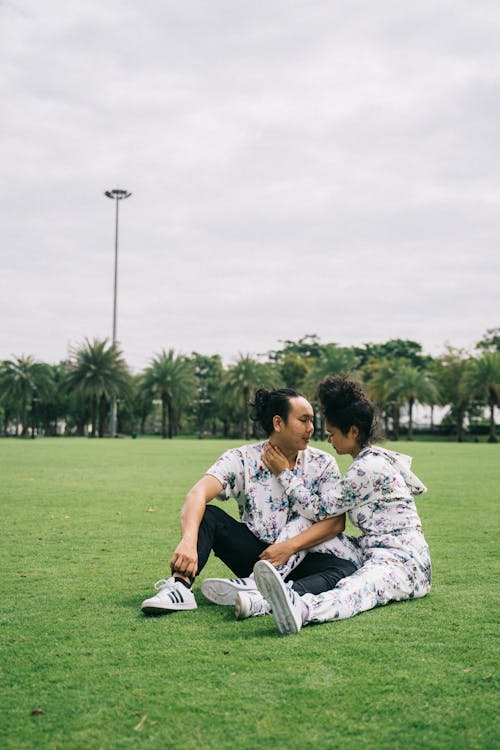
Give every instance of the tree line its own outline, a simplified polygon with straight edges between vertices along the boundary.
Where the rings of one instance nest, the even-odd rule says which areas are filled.
[[[296,341],[281,341],[281,347],[258,357],[241,354],[235,363],[226,366],[219,355],[205,355],[195,352],[187,356],[170,349],[153,356],[141,373],[132,374],[120,348],[106,340],[88,339],[73,349],[67,361],[48,365],[26,354],[0,362],[0,432],[4,435],[26,436],[68,434],[98,436],[108,434],[110,406],[115,398],[118,402],[118,427],[121,434],[159,433],[165,438],[183,434],[209,435],[249,439],[257,437],[251,417],[251,397],[257,387],[291,387],[302,391],[316,407],[316,389],[320,378],[333,373],[348,374],[364,383],[369,396],[377,405],[386,435],[397,440],[403,432],[409,441],[413,439],[415,406],[419,404],[431,407],[447,407],[439,425],[430,425],[436,431],[453,433],[461,443],[466,437],[467,428],[477,423],[487,414],[488,442],[497,442],[495,409],[499,404],[500,372],[500,327],[487,330],[472,352],[448,346],[440,357],[424,355],[419,342],[400,339],[349,347],[321,343],[317,335],[307,335]],[[325,434],[317,408],[317,435]]]

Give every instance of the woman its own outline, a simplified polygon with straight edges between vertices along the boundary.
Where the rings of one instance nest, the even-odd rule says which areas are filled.
[[[359,383],[337,376],[329,376],[319,384],[319,397],[325,416],[329,442],[339,454],[350,454],[354,461],[344,476],[320,500],[327,515],[334,517],[347,513],[351,523],[362,531],[359,540],[364,562],[356,572],[340,581],[332,590],[316,595],[308,593],[301,597],[286,587],[271,565],[265,561],[257,562],[254,569],[257,586],[272,608],[279,632],[296,633],[305,624],[344,619],[389,602],[426,596],[431,586],[431,562],[413,497],[426,491],[425,487],[410,470],[411,458],[371,444],[375,427],[375,411]],[[308,508],[317,503],[305,486],[287,468],[279,449],[267,443],[263,455],[264,462],[277,477],[290,499],[299,507]]]

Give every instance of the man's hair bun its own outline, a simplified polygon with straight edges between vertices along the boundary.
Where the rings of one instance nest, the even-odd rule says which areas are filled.
[[[252,411],[251,418],[264,432],[268,437],[274,431],[273,420],[274,416],[280,416],[286,423],[291,409],[290,399],[303,395],[293,389],[285,388],[269,390],[263,387],[259,387],[255,392],[253,402],[251,403]]]

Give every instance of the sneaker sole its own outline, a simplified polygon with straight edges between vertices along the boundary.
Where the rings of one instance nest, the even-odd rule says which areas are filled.
[[[235,619],[238,620],[249,619],[249,609],[241,599],[239,595],[240,591],[237,595],[235,603]]]
[[[193,605],[188,603],[180,604],[180,603],[174,606],[173,604],[169,606],[168,605],[150,604],[151,605],[146,604],[142,605],[141,609],[144,614],[151,615],[158,614],[156,615],[166,614],[171,612],[182,611],[186,611],[193,610],[197,609],[197,605]]]
[[[259,590],[264,597],[271,605],[272,613],[275,619],[278,631],[282,634],[297,634],[301,628],[297,623],[293,613],[287,591],[287,588],[282,579],[273,566],[266,561],[258,561],[254,568],[255,579]]]
[[[243,591],[250,590],[250,586],[246,587],[234,584],[226,579],[214,579],[205,579],[201,584],[201,593],[210,601],[216,604],[226,606],[235,606],[238,594]]]

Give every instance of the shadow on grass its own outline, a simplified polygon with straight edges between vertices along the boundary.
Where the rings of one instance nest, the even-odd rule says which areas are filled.
[[[167,623],[173,616],[177,622],[181,617],[185,626],[190,622],[188,615],[192,618],[198,614],[212,614],[210,626],[207,630],[207,636],[211,627],[219,626],[224,629],[233,624],[239,636],[246,635],[251,638],[263,641],[279,638],[285,638],[289,636],[282,636],[277,630],[272,616],[267,616],[263,618],[251,618],[247,620],[236,620],[233,606],[223,606],[215,604],[207,600],[203,601],[197,601],[199,607],[195,610],[166,611],[161,613],[150,613],[146,614],[141,611],[140,606],[142,599],[129,597],[120,601],[119,606],[133,612],[135,616],[135,621],[139,622],[158,621],[164,619]],[[258,619],[260,625],[265,623],[268,627],[264,630],[256,630],[252,627],[252,632],[248,632],[250,625],[254,625],[256,619]],[[200,627],[200,620],[191,620],[193,626]]]
[[[150,618],[163,617],[170,614],[192,614],[198,611],[209,611],[215,608],[220,612],[226,612],[228,620],[234,619],[234,606],[223,606],[217,605],[201,597],[197,598],[197,608],[194,610],[179,610],[165,611],[161,613],[152,613],[145,615],[141,610],[141,603],[152,594],[149,592],[145,593],[127,597],[116,601],[117,606],[123,609],[137,611],[143,617]]]

